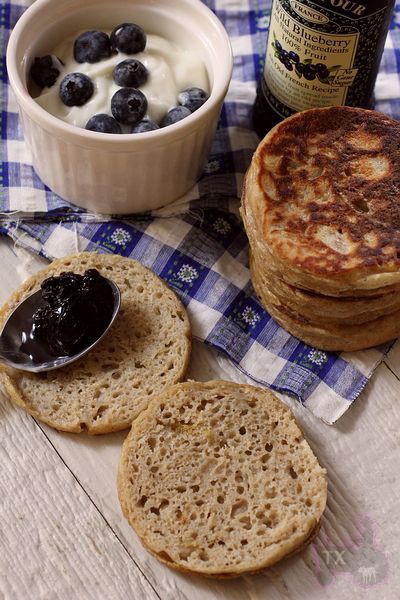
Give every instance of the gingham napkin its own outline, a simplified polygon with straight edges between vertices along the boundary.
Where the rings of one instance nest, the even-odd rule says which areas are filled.
[[[233,77],[211,153],[202,178],[192,191],[168,208],[141,217],[113,218],[86,212],[67,203],[46,188],[32,169],[30,156],[24,143],[13,96],[8,85],[3,61],[1,130],[3,142],[1,172],[3,193],[0,205],[0,231],[33,251],[50,258],[82,250],[117,253],[137,259],[166,280],[187,306],[195,337],[223,352],[244,372],[259,383],[295,397],[316,415],[329,423],[334,423],[359,395],[389,346],[353,353],[327,353],[301,343],[276,324],[255,298],[249,277],[247,241],[238,213],[238,208],[242,179],[258,140],[251,128],[251,108],[255,95],[255,82],[261,71],[271,2],[265,2],[262,10],[256,0],[207,0],[206,4],[217,13],[230,35],[234,53]],[[396,67],[400,57],[400,0],[394,13],[376,88],[377,108],[400,119],[400,82]],[[1,5],[3,57],[9,31],[30,2],[22,1],[17,3],[7,1]]]

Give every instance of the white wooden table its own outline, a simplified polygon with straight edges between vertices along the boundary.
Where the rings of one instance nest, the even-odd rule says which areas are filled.
[[[375,374],[364,393],[335,426],[327,426],[290,398],[283,398],[290,405],[329,476],[329,499],[317,544],[293,558],[285,560],[262,575],[245,577],[230,581],[217,581],[182,575],[168,569],[145,551],[122,515],[117,498],[115,480],[120,448],[126,432],[96,437],[60,433],[36,421],[0,395],[0,599],[85,599],[239,600],[346,599],[361,598],[400,599],[400,344],[397,344]],[[0,239],[0,303],[28,274],[37,270],[45,262]],[[195,379],[225,378],[239,382],[250,381],[221,356],[200,344],[195,342],[189,376]],[[370,515],[370,528],[366,527],[366,515]]]

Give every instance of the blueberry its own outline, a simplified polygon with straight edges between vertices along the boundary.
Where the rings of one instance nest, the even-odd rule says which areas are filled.
[[[286,61],[286,58],[284,57],[280,54],[278,55],[278,59],[283,65]]]
[[[312,81],[315,80],[316,76],[316,75],[315,71],[309,69],[310,65],[306,65],[306,66],[303,73],[306,80]]]
[[[132,133],[142,133],[151,131],[159,129],[159,126],[154,122],[148,119],[146,119],[141,121],[132,128]]]
[[[316,73],[317,71],[316,65],[310,63],[306,65],[307,70],[308,70],[313,73]]]
[[[183,106],[178,106],[169,110],[168,113],[164,117],[160,125],[161,127],[165,127],[173,124],[183,119],[192,114],[190,110]]]
[[[321,63],[318,63],[315,65],[318,75],[324,78],[329,76],[329,71],[325,64]]]
[[[139,90],[135,88],[122,88],[114,94],[111,100],[111,111],[116,120],[124,124],[133,125],[139,122],[144,116],[147,110],[147,100],[144,94]]]
[[[90,78],[81,73],[70,73],[64,77],[60,85],[59,95],[62,102],[67,106],[82,106],[90,99],[94,91],[94,86]]]
[[[297,72],[301,74],[303,74],[305,69],[305,65],[302,63],[297,63],[295,67]]]
[[[289,53],[289,57],[293,62],[298,63],[300,59],[299,60],[299,55],[295,52],[294,51],[290,51]]]
[[[53,86],[59,76],[62,63],[57,57],[51,55],[47,55],[42,57],[35,57],[30,69],[30,76],[35,83],[42,88]]]
[[[99,31],[91,30],[80,34],[74,43],[74,47],[73,52],[75,60],[80,63],[88,62],[89,63],[95,63],[110,56],[111,52],[110,39],[106,33]]]
[[[289,71],[293,71],[293,67],[292,63],[288,60],[285,60],[284,64],[285,68]]]
[[[281,56],[286,59],[287,57],[288,59],[289,55],[288,51],[287,51],[283,49],[280,52]]]
[[[114,28],[110,37],[112,50],[118,50],[126,54],[134,54],[143,51],[146,45],[146,35],[143,29],[139,25],[131,23],[123,23]]]
[[[275,48],[279,51],[283,50],[282,49],[282,46],[280,42],[279,41],[275,41]]]
[[[103,133],[108,133],[121,134],[122,132],[121,128],[118,122],[111,116],[103,113],[99,113],[90,118],[85,127],[88,130]]]
[[[114,82],[121,87],[139,87],[147,81],[149,74],[147,68],[139,61],[135,59],[126,59],[115,66],[113,73]]]
[[[184,90],[178,94],[178,101],[179,105],[188,108],[192,112],[196,111],[201,106],[205,103],[209,96],[207,92],[200,88],[196,87],[192,87]]]

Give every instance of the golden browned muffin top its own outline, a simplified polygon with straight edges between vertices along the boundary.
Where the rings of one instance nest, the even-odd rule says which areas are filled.
[[[252,203],[263,238],[272,254],[287,264],[322,277],[328,275],[337,276],[346,272],[355,271],[359,274],[390,273],[400,271],[400,123],[378,112],[346,107],[332,107],[324,109],[315,109],[296,114],[273,129],[259,145],[251,166],[253,183],[251,193],[255,193]]]

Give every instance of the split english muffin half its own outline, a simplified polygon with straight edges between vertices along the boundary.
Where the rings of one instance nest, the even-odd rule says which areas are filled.
[[[184,571],[212,577],[227,578],[263,570],[284,557],[300,550],[311,541],[318,531],[327,496],[326,472],[319,464],[290,410],[269,391],[252,386],[223,381],[200,383],[192,381],[175,385],[149,403],[148,408],[137,417],[123,446],[118,472],[118,491],[123,513],[147,549],[168,566]]]
[[[100,343],[86,355],[76,362],[57,370],[35,374],[0,366],[0,380],[11,400],[36,418],[57,429],[70,432],[80,432],[84,430],[91,434],[99,434],[122,430],[129,427],[133,419],[146,407],[150,399],[185,377],[190,357],[191,343],[191,330],[186,310],[174,293],[158,276],[135,260],[115,255],[91,253],[77,254],[56,260],[23,283],[0,310],[0,330],[13,309],[27,296],[38,289],[44,279],[69,271],[81,274],[87,270],[94,268],[117,284],[121,293],[121,308],[111,329]]]

